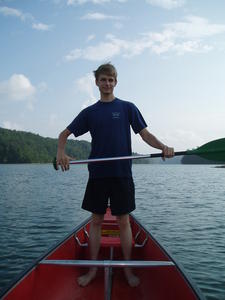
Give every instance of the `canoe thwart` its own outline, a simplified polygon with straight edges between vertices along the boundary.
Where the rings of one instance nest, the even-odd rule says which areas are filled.
[[[119,268],[124,267],[157,267],[172,266],[176,265],[171,261],[159,261],[131,260],[127,261],[123,260],[50,260],[46,259],[48,260],[43,260],[38,263],[42,265],[44,264],[51,265],[73,266],[88,267],[115,267]]]

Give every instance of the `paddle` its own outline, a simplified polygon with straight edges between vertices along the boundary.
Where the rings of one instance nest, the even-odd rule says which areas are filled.
[[[222,139],[215,140],[207,143],[195,149],[184,151],[176,152],[175,151],[174,156],[188,155],[197,155],[203,158],[210,160],[222,162],[225,162],[225,138],[220,138]],[[163,157],[162,153],[157,153],[153,154],[144,155],[128,156],[114,157],[106,158],[98,158],[94,159],[78,160],[74,160],[70,161],[70,164],[84,164],[98,162],[104,162],[118,160],[137,159]],[[56,158],[54,158],[53,163],[55,170],[57,170],[56,163]]]

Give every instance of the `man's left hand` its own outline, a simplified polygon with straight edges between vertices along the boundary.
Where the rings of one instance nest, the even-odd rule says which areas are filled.
[[[170,158],[174,156],[174,148],[170,147],[169,147],[165,145],[162,150],[163,160],[165,160],[165,158]]]

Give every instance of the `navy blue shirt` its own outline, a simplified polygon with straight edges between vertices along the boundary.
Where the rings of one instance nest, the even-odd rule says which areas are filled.
[[[77,137],[89,131],[92,137],[90,158],[101,158],[123,156],[127,156],[132,154],[131,145],[131,138],[130,125],[134,132],[138,133],[147,126],[140,112],[133,103],[116,98],[110,102],[104,102],[100,101],[82,110],[79,114],[67,128],[72,133]],[[132,177],[131,166],[131,160],[121,160],[117,161],[94,163],[90,163],[88,166],[90,178],[117,177]]]

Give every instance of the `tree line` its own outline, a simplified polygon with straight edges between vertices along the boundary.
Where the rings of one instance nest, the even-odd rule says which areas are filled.
[[[57,139],[50,138],[46,138],[39,135],[28,132],[12,130],[0,128],[0,163],[48,163],[52,162],[53,158],[56,154],[58,141]],[[66,151],[68,155],[77,159],[87,159],[89,155],[91,147],[90,143],[86,141],[71,140],[69,139],[66,146]]]
[[[28,132],[5,129],[0,127],[0,163],[51,163],[56,154],[58,139],[50,138],[46,138],[36,134]],[[91,143],[86,141],[74,140],[68,139],[66,147],[66,152],[69,156],[74,157],[77,159],[87,159],[90,153],[91,147]],[[210,161],[197,156],[186,156],[182,157],[180,163],[185,164],[218,164],[218,162]],[[133,160],[133,163],[137,163],[150,164],[155,162],[148,159],[139,159],[137,160]],[[133,153],[133,155],[138,155],[138,153]],[[162,163],[161,160],[156,163]]]

